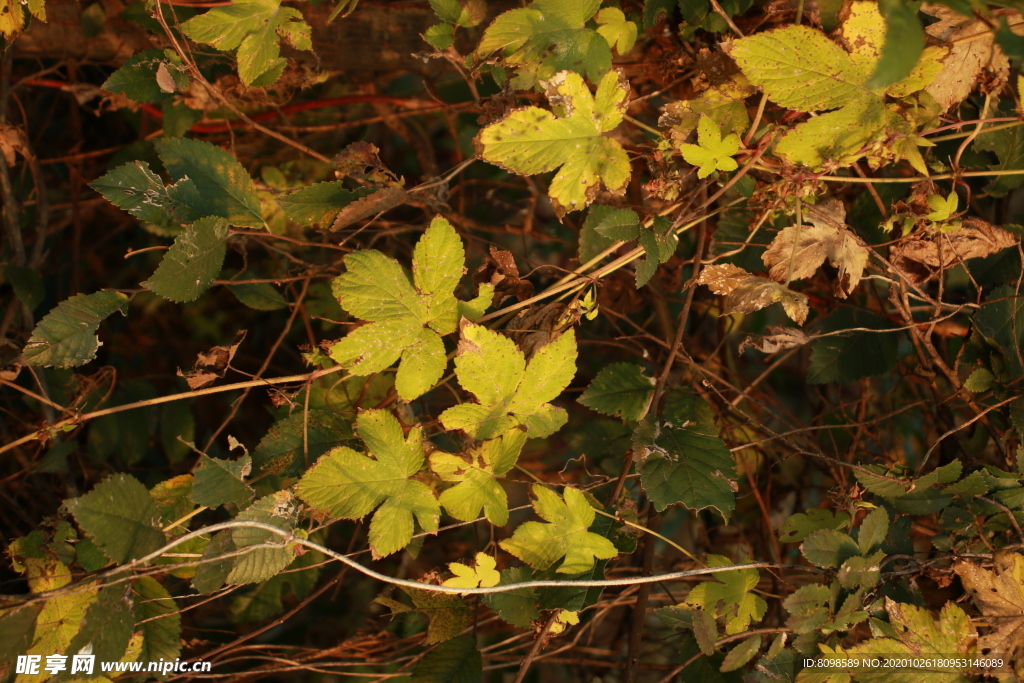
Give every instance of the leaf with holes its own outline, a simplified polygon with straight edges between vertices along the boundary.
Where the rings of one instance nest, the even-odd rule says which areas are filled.
[[[164,256],[155,272],[142,286],[165,298],[178,303],[194,301],[211,285],[214,279],[221,271],[226,253],[226,244],[229,233],[228,222],[222,217],[208,217],[197,220],[176,237],[174,243]]]

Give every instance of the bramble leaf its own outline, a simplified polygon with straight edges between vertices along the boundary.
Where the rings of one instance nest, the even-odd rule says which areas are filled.
[[[500,542],[501,547],[536,569],[545,570],[561,558],[565,558],[556,573],[574,574],[586,571],[593,567],[595,559],[609,559],[617,555],[618,551],[609,539],[588,531],[595,518],[596,514],[584,494],[572,487],[565,487],[562,500],[557,494],[543,486],[535,485],[531,489],[535,498],[533,505],[535,511],[545,522],[526,522],[517,527],[512,537]]]
[[[380,372],[401,358],[401,363],[395,380],[398,393],[406,401],[419,397],[440,379],[447,363],[441,336],[455,331],[460,302],[454,296],[454,290],[462,276],[465,258],[462,243],[454,229],[443,217],[435,217],[418,242],[413,255],[413,283],[398,262],[375,250],[360,250],[345,257],[346,272],[333,281],[332,290],[343,308],[349,313],[370,323],[351,332],[331,347],[330,354],[334,360],[348,367],[352,375],[368,375]]]
[[[424,532],[435,532],[438,527],[440,507],[429,487],[413,477],[422,469],[424,462],[421,429],[414,426],[404,438],[401,425],[395,417],[383,410],[371,410],[360,414],[357,420],[357,432],[368,448],[368,456],[344,446],[333,449],[304,474],[296,486],[296,494],[308,505],[336,517],[351,519],[361,518],[377,509],[370,524],[369,538],[374,557],[382,557],[401,550],[411,541],[414,531],[414,520]]]
[[[287,61],[281,57],[278,36],[298,50],[311,50],[311,29],[297,9],[280,6],[280,0],[238,0],[226,6],[216,7],[183,23],[182,30],[191,39],[225,51],[236,50],[239,75],[245,85],[267,86],[273,84],[283,71]]]
[[[739,151],[740,145],[740,138],[735,134],[730,134],[723,139],[718,125],[708,116],[701,116],[697,128],[699,145],[685,144],[680,145],[680,150],[683,157],[688,163],[698,167],[698,178],[703,179],[707,177],[717,170],[724,171],[732,171],[738,169],[738,163],[731,157]]]
[[[663,511],[670,505],[681,503],[695,512],[711,506],[727,521],[735,507],[736,474],[734,458],[722,440],[706,427],[698,425],[676,426],[666,422],[648,434],[644,429],[648,420],[644,420],[634,436],[634,452],[645,459],[640,467],[641,483],[658,511]]]
[[[945,221],[950,219],[957,211],[959,203],[959,199],[955,190],[952,190],[946,198],[939,195],[928,195],[927,200],[928,205],[932,209],[931,213],[927,214],[927,218],[932,221]]]
[[[395,600],[384,597],[378,597],[373,601],[390,608],[393,615],[411,612],[420,612],[428,618],[426,644],[440,643],[452,639],[473,623],[473,612],[465,602],[456,595],[431,591],[403,588],[412,600],[413,606],[409,607]]]
[[[243,480],[251,473],[252,461],[250,455],[244,455],[236,461],[213,458],[203,455],[200,460],[191,489],[191,499],[198,505],[214,508],[229,502],[236,504],[241,509],[254,495],[253,489]]]
[[[753,275],[735,265],[725,263],[708,266],[702,269],[698,280],[699,284],[707,285],[715,294],[725,295],[723,315],[733,312],[750,313],[780,301],[787,315],[798,324],[803,324],[809,312],[808,299],[805,294],[791,290],[771,280]]]
[[[654,390],[655,383],[653,379],[645,376],[641,367],[631,363],[618,363],[603,367],[581,396],[577,400],[582,404],[598,412],[627,420],[638,420],[642,418],[648,400]]]
[[[504,119],[481,130],[477,137],[483,159],[519,174],[532,175],[557,169],[549,188],[549,195],[559,214],[584,208],[593,201],[602,182],[611,193],[622,194],[631,175],[629,158],[619,142],[603,135],[621,124],[629,88],[620,72],[610,71],[600,81],[596,95],[591,94],[582,77],[573,72],[562,71],[546,82],[546,94],[552,106],[560,108],[562,116],[536,107],[515,110]]]
[[[260,474],[276,474],[284,476],[298,476],[313,462],[330,449],[344,445],[357,445],[349,424],[349,419],[327,410],[312,409],[307,412],[298,411],[276,422],[263,437],[252,454],[253,465]]]
[[[478,403],[462,403],[441,413],[440,420],[446,429],[461,429],[475,438],[483,440],[498,437],[518,425],[525,425],[529,437],[546,437],[557,431],[569,419],[565,411],[548,403],[563,391],[575,375],[577,354],[574,330],[570,329],[535,353],[529,363],[513,341],[484,327],[469,323],[462,325],[462,336],[455,361],[455,372],[461,386],[477,398]]]
[[[449,569],[455,576],[443,582],[444,586],[467,588],[488,587],[497,585],[501,578],[499,573],[496,569],[496,560],[485,553],[477,553],[475,557],[475,568],[456,562],[448,563]]]
[[[103,291],[88,295],[78,294],[62,302],[39,321],[22,352],[22,361],[25,365],[64,368],[80,366],[94,359],[100,343],[96,334],[100,322],[116,311],[126,312],[128,297],[121,292]]]
[[[164,534],[160,527],[160,515],[155,502],[150,493],[138,480],[128,474],[115,474],[101,482],[92,491],[82,496],[64,502],[85,532],[110,560],[119,564],[144,556],[160,548],[165,542]]]
[[[511,590],[482,596],[483,602],[497,614],[503,621],[519,628],[526,629],[531,628],[531,622],[541,617],[540,613],[537,607],[537,598],[536,591],[531,588],[519,588]],[[500,574],[501,579],[498,585],[521,583],[531,580],[534,576],[528,567],[515,567],[502,570]]]
[[[638,32],[637,24],[627,20],[621,9],[614,7],[606,7],[598,12],[595,18],[599,26],[596,31],[606,39],[610,47],[614,48],[620,55],[624,55],[630,51],[635,43]]]
[[[303,226],[315,225],[327,228],[341,210],[353,202],[372,193],[367,188],[345,189],[343,180],[317,183],[288,194],[278,200],[279,204],[289,218]]]
[[[477,639],[472,636],[458,636],[442,643],[430,651],[416,663],[413,669],[410,683],[471,683],[482,680],[483,675],[481,655],[477,648]]]
[[[715,573],[713,581],[707,581],[697,584],[687,596],[685,602],[702,608],[712,615],[725,618],[727,636],[745,632],[752,621],[759,621],[764,615],[768,607],[763,599],[750,591],[757,586],[759,575],[757,569],[740,569]],[[709,567],[720,567],[734,564],[729,558],[719,555],[708,554],[707,561]]]
[[[295,554],[293,547],[281,545],[277,547],[257,548],[235,557],[225,580],[227,584],[260,583],[279,573],[293,561]],[[260,498],[237,516],[238,520],[256,521],[286,530],[294,529],[298,511],[290,490],[282,490]],[[241,550],[247,547],[269,543],[282,544],[281,536],[261,529],[241,527],[230,530],[230,535],[234,548]]]
[[[141,631],[143,636],[141,646],[136,659],[145,662],[162,660],[172,661],[179,657],[181,650],[181,617],[178,606],[166,588],[151,576],[141,576],[132,583],[135,592],[136,616],[135,631]]]
[[[197,220],[176,237],[174,243],[164,256],[155,272],[142,286],[165,298],[178,303],[193,301],[209,288],[215,278],[221,271],[226,253],[226,244],[229,233],[228,222],[223,218],[211,216]]]
[[[429,460],[431,469],[444,481],[458,482],[455,486],[442,492],[439,501],[451,516],[463,521],[471,521],[478,518],[482,509],[490,522],[497,526],[504,526],[508,521],[507,495],[497,479],[513,467],[526,440],[526,432],[521,429],[513,429],[501,437],[484,441],[470,453],[470,463],[458,456],[438,451],[431,454]]]

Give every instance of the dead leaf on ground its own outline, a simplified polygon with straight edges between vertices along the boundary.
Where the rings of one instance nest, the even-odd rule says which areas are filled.
[[[769,325],[766,330],[770,333],[764,336],[754,335],[746,337],[739,346],[738,352],[742,353],[746,348],[751,348],[766,354],[773,354],[781,350],[799,347],[812,340],[800,329],[781,326]]]
[[[474,273],[472,279],[475,284],[490,284],[494,286],[495,290],[490,307],[496,307],[509,296],[515,296],[518,301],[522,301],[534,295],[534,288],[532,283],[521,278],[513,255],[510,251],[491,246],[481,265]]]
[[[723,315],[734,312],[751,313],[774,303],[780,302],[788,316],[798,324],[803,324],[809,312],[808,299],[806,295],[791,290],[771,280],[753,275],[735,265],[729,264],[720,264],[704,267],[697,282],[706,285],[716,294],[725,296]]]
[[[246,331],[242,330],[237,333],[233,342],[227,346],[215,346],[208,351],[199,353],[192,370],[185,372],[178,368],[177,374],[185,379],[191,390],[201,389],[211,384],[217,379],[224,377],[238,347],[246,337]]]
[[[943,67],[932,82],[924,89],[935,98],[944,111],[964,101],[978,82],[983,70],[988,71],[992,78],[987,87],[998,89],[1005,83],[1009,74],[1009,63],[1006,56],[995,43],[993,32],[986,23],[973,17],[964,16],[943,5],[931,4],[922,6],[922,11],[937,18],[937,22],[926,27],[927,35],[950,46],[950,53],[943,61]],[[1024,31],[1024,18],[1018,16],[1006,17],[1011,30],[1020,35]]]
[[[954,563],[953,568],[976,606],[989,623],[989,631],[978,640],[978,652],[983,655],[994,654],[1014,659],[1024,650],[1024,557],[1013,551],[996,551],[993,561],[994,571],[987,570],[976,564],[964,561]]]
[[[943,233],[927,228],[921,228],[904,237],[889,250],[893,266],[915,283],[920,283],[934,276],[940,268],[948,268],[968,259],[985,257],[1017,244],[1019,239],[1016,235],[1002,228],[973,217],[964,217],[960,228]]]
[[[870,253],[863,243],[845,224],[845,208],[839,200],[829,199],[816,206],[808,206],[804,214],[811,225],[790,226],[782,230],[772,242],[762,257],[772,279],[780,283],[811,277],[827,259],[839,272],[835,288],[836,295],[845,299],[859,283]]]

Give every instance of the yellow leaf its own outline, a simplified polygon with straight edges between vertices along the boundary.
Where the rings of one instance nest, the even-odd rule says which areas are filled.
[[[496,568],[496,559],[484,553],[477,553],[475,559],[475,568],[457,562],[449,563],[449,569],[455,576],[445,581],[442,585],[460,588],[490,587],[497,585],[500,580],[500,575]]]

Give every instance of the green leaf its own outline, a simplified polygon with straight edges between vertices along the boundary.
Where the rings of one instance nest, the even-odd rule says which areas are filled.
[[[116,474],[107,478],[86,495],[64,502],[84,531],[111,561],[120,564],[146,555],[160,548],[165,542],[165,537],[160,528],[160,515],[155,502],[147,489],[135,478],[126,474]]]
[[[537,569],[544,570],[560,559],[565,558],[556,571],[565,574],[574,574],[589,570],[594,566],[595,559],[608,559],[616,556],[619,552],[607,538],[588,531],[595,518],[596,514],[584,494],[572,487],[565,487],[562,499],[555,493],[543,486],[533,485],[532,490],[535,499],[533,503],[534,510],[545,522],[526,522],[517,527],[512,537],[499,543],[502,548]]]
[[[285,609],[283,602],[284,596],[290,593],[298,599],[302,599],[312,592],[320,574],[320,566],[315,566],[324,561],[325,557],[320,551],[308,550],[302,554],[297,556],[284,572],[276,575],[246,593],[236,594],[232,601],[231,610],[235,621],[244,623],[262,621],[281,614]]]
[[[45,291],[43,283],[38,273],[34,270],[27,267],[9,264],[3,267],[3,276],[11,285],[18,300],[30,310],[34,310],[45,299]]]
[[[113,72],[101,86],[103,90],[123,95],[129,99],[141,103],[155,102],[169,99],[171,94],[163,91],[157,83],[156,75],[159,64],[165,60],[164,50],[152,49],[140,52],[124,62],[120,68]]]
[[[423,34],[424,40],[433,47],[438,50],[446,50],[455,44],[455,26],[445,23],[438,23],[428,28]]]
[[[476,26],[482,21],[486,14],[486,6],[482,0],[430,0],[431,6],[437,16],[443,21],[453,25],[469,28]]]
[[[820,529],[810,533],[804,540],[800,547],[801,551],[806,558],[815,565],[821,567],[838,567],[848,559],[859,555],[860,551],[856,543],[848,535],[832,529]]]
[[[17,656],[25,654],[29,650],[34,638],[36,619],[43,605],[28,605],[16,610],[5,610],[0,616],[0,665],[15,661]]]
[[[441,493],[439,501],[449,514],[462,521],[472,521],[478,518],[483,509],[488,520],[496,526],[504,526],[508,521],[507,496],[498,479],[513,467],[526,440],[526,431],[515,429],[496,439],[484,441],[469,453],[469,462],[458,456],[436,451],[429,456],[430,468],[444,481],[459,483]]]
[[[483,602],[505,622],[518,628],[529,629],[534,620],[540,619],[541,615],[537,608],[537,600],[536,591],[531,588],[521,588],[499,593],[495,593],[482,596]],[[500,574],[501,578],[498,585],[505,585],[530,581],[533,577],[529,569],[525,567],[515,567],[502,570]]]
[[[410,683],[479,683],[482,679],[482,657],[477,649],[475,636],[460,636],[441,643],[416,663],[413,669]]]
[[[278,199],[279,204],[290,219],[304,226],[329,227],[340,210],[354,201],[371,193],[369,189],[361,188],[350,190],[345,188],[343,181],[332,181],[313,184]]]
[[[486,30],[475,53],[482,59],[501,49],[504,53],[504,63],[520,67],[510,86],[515,89],[529,89],[538,81],[548,79],[557,72],[569,70],[588,77],[593,83],[599,81],[611,67],[611,51],[608,41],[593,30],[586,28],[585,24],[600,8],[600,0],[537,0],[528,8],[514,9],[499,15]]]
[[[863,469],[854,470],[854,474],[860,484],[869,491],[883,498],[899,511],[917,515],[923,515],[941,510],[952,502],[955,491],[946,490],[937,485],[950,485],[958,480],[962,471],[962,464],[958,459],[912,481],[895,479],[880,473],[874,474]],[[970,481],[969,477],[963,481]]]
[[[698,167],[698,178],[703,179],[707,177],[717,170],[724,171],[732,171],[738,169],[738,163],[731,157],[739,151],[740,145],[740,140],[737,134],[730,134],[723,139],[717,123],[707,116],[701,116],[698,123],[698,145],[686,144],[680,145],[680,150],[683,157],[688,163]]]
[[[352,315],[372,322],[351,332],[331,347],[330,354],[335,361],[347,366],[353,375],[369,375],[379,372],[402,358],[395,383],[399,394],[406,401],[417,398],[440,379],[447,362],[440,336],[455,331],[459,304],[454,295],[454,290],[462,276],[465,256],[462,242],[447,220],[439,216],[434,219],[417,244],[413,258],[413,283],[398,262],[375,250],[360,250],[345,257],[346,273],[333,280],[332,289],[343,308]]]
[[[957,211],[959,203],[959,198],[953,189],[945,199],[939,195],[928,195],[927,202],[932,211],[926,217],[932,221],[945,221],[950,219]]]
[[[414,611],[424,614],[429,620],[425,642],[429,645],[451,640],[474,622],[474,612],[459,596],[432,591],[402,588],[410,597],[413,603],[412,608],[397,601],[379,596],[373,601],[391,608],[392,616]]]
[[[665,19],[670,18],[677,4],[677,0],[645,0],[643,14],[643,24],[645,30],[653,27]]]
[[[634,211],[627,209],[618,209],[605,205],[598,205],[590,208],[580,232],[578,257],[581,263],[586,263],[617,241],[633,241],[639,237],[639,218]]]
[[[816,168],[829,161],[852,162],[861,148],[868,143],[885,122],[886,111],[880,98],[867,98],[852,102],[843,108],[814,117],[798,125],[781,139],[775,148],[776,153],[791,163]]]
[[[559,214],[584,208],[593,200],[602,182],[611,193],[622,194],[631,175],[629,159],[620,143],[603,135],[618,126],[622,120],[628,89],[620,73],[611,71],[601,79],[596,96],[591,93],[580,75],[563,70],[548,81],[546,93],[550,102],[555,103],[566,113],[558,118],[551,112],[535,107],[517,109],[504,119],[481,130],[477,137],[483,159],[519,174],[532,175],[557,169],[549,188],[549,195]]]
[[[228,152],[210,143],[186,138],[156,139],[155,144],[158,155],[172,177],[179,181],[174,187],[179,189],[171,198],[191,206],[202,206],[204,210],[201,216],[219,216],[227,219],[230,225],[241,227],[264,228],[260,203],[253,181],[240,163]],[[190,198],[188,193],[199,194],[202,199]],[[182,181],[187,178],[190,182],[183,185]]]
[[[204,455],[200,459],[199,465],[194,473],[195,477],[191,492],[191,499],[198,505],[214,508],[226,503],[234,503],[240,509],[254,497],[254,490],[243,481],[251,471],[252,465],[251,456],[245,455],[235,461],[212,458]]]
[[[136,631],[142,630],[143,636],[142,648],[137,658],[140,662],[173,661],[180,657],[181,649],[181,618],[179,609],[175,601],[164,587],[154,577],[142,576],[134,581],[136,612]],[[157,678],[167,678],[166,673]]]
[[[128,297],[120,292],[106,291],[88,295],[78,294],[64,301],[42,318],[35,328],[22,353],[22,361],[25,365],[64,368],[80,366],[94,359],[100,344],[96,332],[100,322],[116,311],[126,313]]]
[[[119,661],[125,653],[134,630],[135,622],[135,606],[132,598],[130,584],[112,584],[102,588],[86,611],[79,630],[67,647],[67,653],[76,653],[91,644],[91,653],[100,661]],[[71,678],[70,674],[62,674],[53,679]]]
[[[118,167],[88,185],[113,204],[144,222],[154,224],[163,228],[172,227],[180,207],[171,198],[162,182],[145,161],[133,161]]]
[[[302,478],[296,486],[296,493],[308,505],[336,517],[351,519],[362,518],[377,508],[370,525],[369,538],[374,557],[382,557],[401,550],[412,540],[415,520],[423,531],[434,532],[439,527],[440,507],[429,487],[413,477],[422,469],[424,462],[421,429],[414,426],[404,438],[401,424],[389,413],[382,410],[373,410],[360,413],[356,428],[372,458],[345,447],[336,448],[320,459]]]
[[[925,48],[925,35],[921,22],[918,17],[919,3],[902,0],[888,0],[878,3],[885,16],[886,29],[884,45],[872,75],[866,83],[866,87],[874,89],[892,85],[909,76],[918,62]]]
[[[819,338],[813,343],[807,381],[813,384],[836,382],[846,382],[890,372],[897,364],[898,338],[896,333],[882,331],[896,328],[889,321],[858,309],[842,308],[822,323],[822,333],[835,332],[852,328],[865,328],[879,332],[858,331]]]
[[[696,585],[687,596],[685,602],[702,608],[712,615],[725,618],[727,636],[745,632],[752,621],[759,621],[765,614],[767,605],[763,599],[751,592],[760,580],[757,569],[740,569],[714,573],[713,581],[705,581]],[[719,555],[708,554],[707,561],[709,567],[719,567],[734,564],[729,558]]]
[[[1017,126],[989,132],[982,132],[975,140],[973,149],[991,152],[997,156],[998,163],[988,165],[991,170],[1001,171],[1018,170],[1024,169],[1024,128]],[[1005,197],[1009,191],[1018,187],[1024,182],[1024,174],[1008,174],[993,178],[984,190],[994,197]]]
[[[297,9],[280,7],[280,0],[238,0],[227,6],[214,8],[185,22],[181,27],[185,34],[194,41],[211,45],[221,50],[237,50],[239,76],[246,85],[269,85],[276,81],[276,76],[267,82],[261,81],[262,76],[282,69],[286,61],[280,57],[279,36],[298,50],[311,50],[311,29]]]
[[[251,309],[265,311],[278,310],[288,307],[288,302],[282,294],[270,283],[257,283],[227,284],[228,289],[239,301]],[[243,273],[238,279],[247,279],[250,275]]]
[[[859,527],[858,544],[861,554],[866,556],[877,550],[885,540],[889,530],[889,517],[887,511],[883,508],[879,507],[868,514],[864,519]]]
[[[601,369],[595,378],[579,398],[578,402],[598,412],[627,420],[638,420],[643,417],[648,400],[653,392],[655,383],[653,379],[645,376],[641,367],[631,363],[616,363]]]
[[[228,222],[222,217],[208,217],[197,220],[176,237],[173,245],[164,256],[151,278],[141,284],[155,293],[177,303],[193,301],[210,286],[217,275],[221,271],[226,253],[226,243],[229,233]]]
[[[986,391],[991,388],[994,383],[995,377],[992,372],[985,368],[976,368],[964,382],[964,387],[969,391],[973,393],[981,393]]]
[[[720,666],[720,671],[725,672],[733,671],[739,669],[748,663],[759,651],[761,647],[762,640],[760,635],[755,635],[743,640],[728,653]]]
[[[260,583],[279,573],[291,563],[295,557],[294,548],[283,546],[279,547],[258,548],[234,558],[232,567],[225,580],[229,584]],[[241,513],[235,519],[260,522],[286,530],[294,528],[297,516],[297,509],[290,491],[283,490],[261,498]],[[281,536],[265,530],[240,527],[231,530],[231,538],[235,547],[240,550],[249,546],[282,542]]]
[[[695,512],[711,506],[727,521],[735,507],[736,472],[733,456],[721,439],[693,426],[679,427],[666,423],[654,430],[653,440],[647,439],[641,444],[647,455],[640,468],[641,483],[658,511],[663,511],[670,505],[681,503]]]
[[[297,476],[322,455],[333,448],[341,446],[356,446],[356,440],[347,419],[330,411],[311,408],[308,412],[298,411],[276,422],[258,444],[252,455],[254,468],[261,474],[275,474],[288,477]]]
[[[509,338],[479,325],[464,324],[455,362],[458,383],[477,398],[478,403],[464,403],[448,409],[439,418],[446,429],[461,429],[477,439],[490,439],[501,435],[518,424],[526,426],[528,437],[548,437],[564,425],[568,417],[565,411],[550,404],[568,385],[575,373],[577,352],[574,331],[570,328],[554,341],[539,349],[527,365],[523,354]]]
[[[790,515],[779,529],[779,538],[781,542],[789,543],[802,541],[811,533],[820,529],[842,530],[848,527],[850,523],[849,513],[841,512],[836,513],[823,509],[811,509],[804,513]]]
[[[610,47],[614,48],[620,55],[625,55],[633,48],[638,34],[638,29],[635,23],[627,20],[621,9],[614,7],[607,7],[598,12],[595,18],[599,25],[597,32],[606,39]]]

